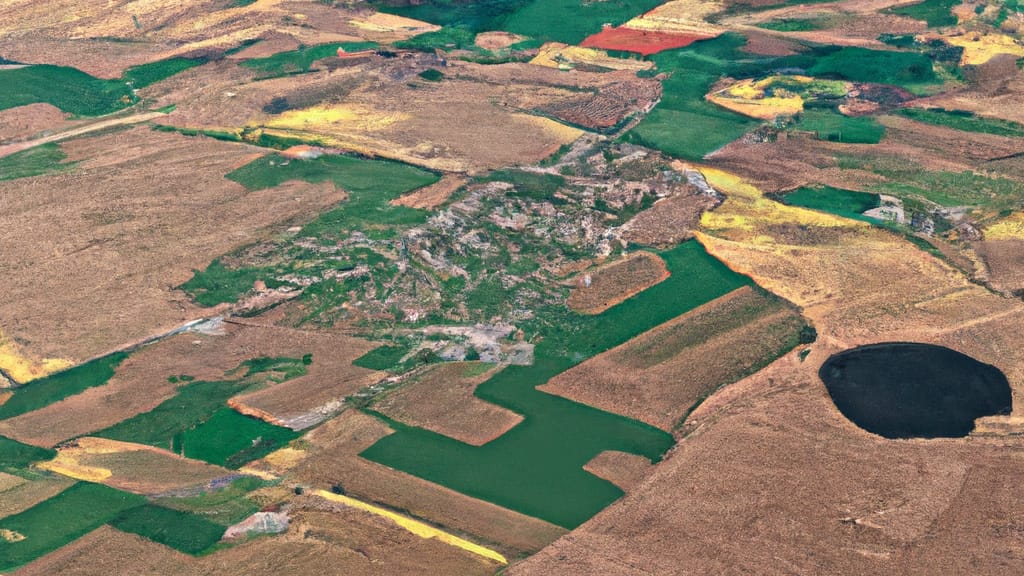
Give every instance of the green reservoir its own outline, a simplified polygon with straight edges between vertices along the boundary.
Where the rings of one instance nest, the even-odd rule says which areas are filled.
[[[524,415],[524,421],[506,434],[478,448],[429,431],[389,421],[396,431],[362,452],[361,456],[471,495],[568,528],[577,527],[623,494],[616,486],[582,470],[583,465],[604,450],[617,450],[642,455],[656,461],[673,445],[672,435],[645,424],[539,391],[534,388],[576,364],[732,290],[751,282],[708,255],[698,243],[690,241],[661,254],[673,276],[597,316],[586,316],[567,313],[560,330],[547,332],[536,347],[534,365],[509,367],[478,387],[476,396]]]

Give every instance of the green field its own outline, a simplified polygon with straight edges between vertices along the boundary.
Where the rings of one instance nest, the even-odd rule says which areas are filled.
[[[619,25],[658,6],[663,0],[606,0],[599,2],[592,2],[584,0],[533,0],[512,13],[503,21],[501,29],[507,31],[543,40],[562,42],[569,44],[578,44],[587,37],[601,31],[604,24]]]
[[[852,117],[844,115],[832,110],[822,109],[808,109],[801,113],[795,127],[801,130],[817,132],[819,139],[847,143],[857,143],[874,144],[880,142],[885,134],[885,128],[872,117]]]
[[[183,431],[180,436],[180,449],[186,456],[234,469],[283,447],[290,441],[298,437],[300,433],[287,428],[273,425],[259,419],[243,415],[225,406],[213,413],[207,420],[196,426]]]
[[[486,177],[486,181],[496,181],[512,183],[516,188],[507,195],[516,196],[526,197],[536,200],[549,200],[559,188],[565,185],[566,181],[564,177],[555,174],[539,173],[514,169],[506,169],[492,172]]]
[[[123,511],[109,523],[114,527],[125,532],[133,533],[153,541],[190,554],[197,554],[215,545],[224,533],[225,527],[210,521],[198,514],[170,509],[151,504],[147,504]]]
[[[99,79],[74,68],[49,65],[35,65],[22,68],[0,71],[0,83],[6,88],[0,91],[0,110],[36,103],[48,103],[68,113],[84,116],[97,116],[112,113],[134,103],[135,98],[124,81]]]
[[[246,373],[233,380],[215,381],[192,381],[179,388],[177,394],[150,411],[130,418],[94,434],[95,436],[150,445],[172,450],[187,456],[216,464],[237,467],[264,455],[299,435],[289,429],[274,426],[263,421],[238,414],[226,407],[226,402],[231,397],[259,386],[268,379],[275,380],[272,374],[254,378],[261,370],[246,369]]]
[[[806,72],[814,76],[835,77],[853,81],[883,83],[899,86],[914,92],[919,92],[928,86],[938,83],[931,60],[926,54],[867,49],[858,47],[824,47],[819,48]],[[798,55],[787,58],[795,64],[813,56]]]
[[[268,276],[267,271],[259,268],[228,268],[223,265],[220,260],[216,259],[209,264],[203,271],[194,270],[193,278],[178,287],[188,293],[195,302],[203,306],[214,306],[218,304],[237,301],[241,295],[253,288],[254,282],[259,279],[270,280],[267,287],[278,288]]]
[[[49,143],[19,152],[0,158],[0,181],[40,175],[71,169],[76,163],[63,163],[66,156],[58,143]]]
[[[9,418],[41,408],[70,396],[77,394],[89,388],[105,384],[114,374],[116,367],[128,357],[128,353],[118,352],[33,381],[22,387],[15,389],[13,396],[0,406],[0,419]]]
[[[755,24],[758,27],[775,31],[788,32],[811,31],[825,29],[831,26],[831,21],[826,18],[783,18],[785,19],[772,20]]]
[[[528,4],[532,0],[482,0],[470,2],[447,0],[431,0],[403,5],[389,5],[387,1],[375,0],[372,3],[379,11],[399,15],[448,27],[462,27],[474,33],[489,30],[501,30],[503,21],[507,15]]]
[[[326,58],[336,56],[339,48],[349,52],[375,48],[378,44],[371,42],[341,42],[305,47],[290,51],[281,52],[267,57],[251,59],[242,62],[242,66],[254,69],[269,77],[308,72],[314,62]]]
[[[24,536],[24,540],[11,543],[0,537],[0,570],[9,570],[27,563],[68,543],[88,533],[113,519],[126,510],[145,504],[144,497],[120,491],[98,484],[78,483],[54,497],[42,502],[23,512],[0,520],[0,529],[10,530]]]
[[[928,27],[955,26],[958,21],[951,11],[953,7],[961,4],[961,0],[924,0],[915,4],[890,8],[884,11],[888,13],[900,15],[927,22]]]
[[[562,311],[564,318],[554,318],[536,348],[533,366],[510,366],[477,388],[476,396],[525,415],[525,420],[506,434],[481,447],[471,446],[432,432],[392,422],[397,432],[384,438],[360,454],[365,458],[402,470],[459,491],[572,529],[622,495],[617,487],[582,470],[583,465],[603,450],[622,450],[658,460],[673,443],[671,436],[651,426],[538,391],[534,388],[576,364],[691,309],[750,282],[707,254],[697,242],[688,242],[661,254],[673,273],[670,278],[599,315],[584,316]]]
[[[155,499],[154,503],[162,507],[197,514],[223,527],[227,527],[240,522],[259,510],[259,506],[245,496],[250,492],[267,485],[266,481],[250,476],[243,476],[224,488],[194,496],[182,497],[160,497]]]
[[[1024,137],[1024,124],[996,118],[987,118],[978,116],[970,112],[965,111],[938,109],[902,108],[894,113],[919,122],[971,132],[983,133],[1017,138]]]
[[[800,188],[792,192],[787,193],[781,198],[784,204],[802,207],[829,213],[848,218],[871,222],[877,222],[876,220],[863,216],[863,212],[881,206],[879,194],[853,191],[826,186]]]
[[[0,436],[0,471],[10,472],[26,468],[33,462],[49,460],[56,456],[56,451],[24,444],[15,440]]]
[[[123,75],[123,79],[132,83],[134,89],[140,89],[170,77],[187,69],[201,65],[209,61],[204,58],[193,58],[175,57],[159,61],[128,68]]]

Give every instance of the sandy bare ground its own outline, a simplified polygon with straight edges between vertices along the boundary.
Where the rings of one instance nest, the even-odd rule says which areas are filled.
[[[302,220],[346,197],[344,192],[329,185],[288,184],[252,193],[223,175],[265,152],[248,146],[158,132],[142,126],[127,130],[73,140],[62,144],[69,161],[79,162],[73,171],[8,181],[0,192],[0,225],[5,231],[0,247],[4,257],[0,270],[5,279],[5,299],[0,304],[0,328],[32,356],[82,360],[208,314],[189,303],[183,294],[172,288],[191,278],[191,269],[204,268],[212,258],[260,238],[277,223]]]
[[[509,410],[474,397],[476,387],[495,374],[496,370],[490,369],[474,374],[475,363],[446,363],[427,368],[424,373],[412,377],[411,381],[374,405],[375,409],[396,420],[437,432],[463,442],[479,446],[499,437],[523,420],[522,416]]]

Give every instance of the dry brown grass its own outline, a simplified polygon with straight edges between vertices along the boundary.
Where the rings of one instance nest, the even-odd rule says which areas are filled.
[[[465,495],[410,475],[357,457],[360,452],[391,432],[385,424],[373,417],[352,411],[347,411],[310,433],[306,438],[311,444],[308,457],[294,468],[286,479],[323,487],[341,484],[348,494],[367,501],[383,503],[390,507],[406,511],[413,517],[422,519],[451,531],[470,535],[472,540],[486,544],[491,543],[508,557],[537,551],[565,532],[562,528]]]
[[[477,363],[445,363],[429,367],[421,374],[414,376],[410,381],[375,405],[375,409],[393,419],[433,431],[472,445],[482,445],[500,436],[522,421],[522,417],[514,412],[484,401],[474,396],[475,388],[497,372]]]
[[[202,268],[215,256],[260,238],[274,224],[303,218],[344,198],[344,192],[331,186],[296,183],[252,193],[222,176],[262,152],[248,146],[158,132],[141,127],[63,143],[70,160],[81,162],[73,171],[6,182],[0,195],[4,208],[0,223],[7,232],[0,244],[4,257],[0,270],[5,278],[5,297],[0,305],[0,324],[5,334],[19,342],[30,355],[83,360],[172,327],[208,312],[197,309],[172,288],[189,279],[193,268]]]
[[[74,480],[58,475],[52,475],[35,479],[0,491],[0,519],[18,513],[30,508],[35,505],[56,495],[74,484]]]
[[[983,260],[987,270],[987,279],[992,288],[1010,293],[1017,290],[1024,289],[1024,240],[1011,239],[1003,240],[988,240],[976,243],[975,249]]]
[[[0,112],[0,143],[29,137],[45,130],[50,131],[60,130],[73,125],[75,123],[67,119],[65,114],[51,104],[39,103],[7,109]]]
[[[135,493],[150,495],[197,487],[232,474],[229,470],[203,462],[182,457],[171,452],[150,446],[99,438],[83,437],[61,446],[55,459],[39,464],[39,467],[79,480],[102,483],[115,488]]]
[[[742,378],[775,354],[791,340],[801,324],[800,314],[782,302],[745,286],[649,331],[619,346],[588,360],[557,376],[539,389],[645,422],[670,432],[695,404],[718,388]]]
[[[679,194],[658,201],[651,207],[639,213],[621,227],[623,239],[633,243],[649,246],[667,247],[676,245],[685,240],[692,238],[692,231],[697,227],[701,214],[715,205],[715,201],[707,196],[695,194],[686,195]]]
[[[632,253],[624,258],[582,273],[567,299],[567,305],[575,311],[586,314],[598,314],[619,303],[668,278],[669,273],[663,260],[653,253],[640,251]],[[590,278],[590,285],[586,286],[586,278]]]

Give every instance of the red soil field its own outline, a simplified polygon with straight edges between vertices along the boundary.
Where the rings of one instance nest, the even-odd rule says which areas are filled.
[[[580,45],[584,47],[635,52],[646,56],[667,50],[684,47],[696,41],[712,37],[712,35],[692,34],[680,34],[652,31],[636,30],[623,27],[618,28],[607,28],[596,34],[589,36]]]

